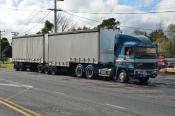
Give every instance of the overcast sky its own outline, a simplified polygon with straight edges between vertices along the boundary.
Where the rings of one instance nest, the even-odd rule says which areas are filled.
[[[113,17],[117,19],[117,20],[121,22],[121,28],[125,33],[129,33],[133,31],[133,28],[129,28],[126,26],[133,27],[139,27],[147,29],[156,29],[161,22],[164,29],[170,24],[175,22],[175,12],[168,13],[144,14],[87,14],[90,13],[102,13],[106,12],[125,13],[123,12],[142,13],[152,11],[158,12],[161,11],[175,11],[175,0],[66,0],[63,2],[58,2],[58,8],[71,12],[89,12],[87,13],[75,13],[71,15],[63,12],[62,13],[67,16],[72,20],[73,20],[76,26],[81,26],[85,25],[91,27],[95,26],[101,21],[106,18]],[[0,30],[5,30],[6,32],[2,35],[10,38],[11,32],[19,32],[24,35],[25,33],[30,34],[35,33],[41,29],[45,20],[49,20],[53,23],[53,12],[46,10],[49,8],[53,8],[54,4],[54,0],[0,0]]]

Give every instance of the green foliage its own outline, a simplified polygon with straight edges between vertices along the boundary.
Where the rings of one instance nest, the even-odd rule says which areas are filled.
[[[168,27],[167,31],[169,36],[171,39],[175,37],[175,24],[170,24]]]
[[[165,36],[165,32],[161,29],[155,30],[154,31],[149,34],[151,35],[149,35],[152,41],[158,44],[159,50],[159,54],[162,55],[166,56],[167,57],[175,57],[175,26],[174,24],[170,24],[168,27],[168,31],[166,32],[168,32]]]
[[[158,43],[164,40],[164,39],[168,39],[164,33],[162,29],[157,29],[159,30],[154,30],[154,31],[149,34],[151,35],[149,35],[152,41]]]
[[[133,33],[137,35],[145,35],[146,37],[147,33],[141,30],[137,29],[135,29]]]
[[[6,57],[11,58],[12,56],[12,47],[10,46],[6,46],[4,50],[2,52],[5,58]]]
[[[2,38],[1,41],[1,46],[2,44],[1,49],[3,50],[7,47],[5,46],[10,46],[10,45],[7,38]]]
[[[0,46],[2,51],[0,52],[2,52],[2,56],[5,57],[11,57],[12,55],[12,51],[11,46],[7,38],[2,38],[1,41],[1,46]]]
[[[73,27],[68,30],[69,31],[74,31],[72,32],[77,31],[78,31],[91,30],[91,28],[84,26],[83,27],[79,27],[77,28]]]
[[[117,22],[115,18],[108,18],[110,19],[106,19],[102,21],[102,23],[97,26],[98,30],[100,28],[119,28],[117,27],[121,24],[120,23],[118,20]]]
[[[47,20],[44,25],[45,26],[41,29],[42,30],[36,33],[39,34],[44,33],[42,34],[47,33],[48,33],[52,30],[54,26],[51,22]]]

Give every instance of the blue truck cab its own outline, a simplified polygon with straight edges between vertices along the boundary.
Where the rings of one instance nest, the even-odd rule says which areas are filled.
[[[114,79],[124,83],[129,81],[130,80],[138,80],[141,82],[146,82],[150,79],[148,78],[155,78],[157,75],[157,56],[158,46],[151,41],[148,37],[144,36],[120,34],[117,34],[115,37],[114,57],[115,61],[114,62],[114,73],[115,71]]]

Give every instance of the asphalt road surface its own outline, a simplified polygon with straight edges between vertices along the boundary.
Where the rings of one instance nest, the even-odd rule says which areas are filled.
[[[12,70],[2,69],[0,71],[0,116],[21,116],[25,115],[40,116],[40,115],[47,116],[175,116],[175,75],[161,74],[155,79],[150,80],[149,85],[141,85],[136,83],[132,84],[125,84],[104,80],[95,80],[79,79],[74,77],[68,76],[59,75],[56,76],[41,74],[33,72],[17,72]]]

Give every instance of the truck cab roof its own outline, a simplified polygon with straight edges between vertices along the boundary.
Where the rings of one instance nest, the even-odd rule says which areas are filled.
[[[157,45],[155,44],[153,44],[151,40],[147,37],[142,35],[137,35],[123,34],[119,34],[117,35],[115,40],[117,44],[129,45],[133,46],[137,45],[135,46],[149,46],[152,47]]]

